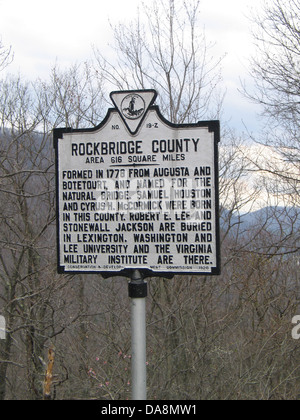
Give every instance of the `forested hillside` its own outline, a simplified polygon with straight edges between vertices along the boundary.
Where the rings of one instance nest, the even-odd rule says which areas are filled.
[[[239,215],[238,180],[234,175],[243,171],[237,164],[240,151],[236,148],[221,161],[221,189],[222,276],[214,278],[204,278],[177,276],[174,280],[150,279],[147,315],[149,398],[193,398],[296,398],[299,392],[297,372],[299,361],[296,341],[291,338],[291,319],[300,309],[298,305],[299,283],[299,212],[294,208],[270,207],[259,212]],[[24,131],[3,129],[1,133],[1,271],[1,312],[7,320],[8,331],[7,340],[1,342],[1,398],[42,398],[45,367],[49,348],[55,348],[55,377],[52,391],[57,399],[76,398],[130,398],[130,307],[127,292],[127,281],[121,278],[104,280],[99,276],[65,276],[56,274],[55,184],[54,161],[51,131],[43,133],[29,129]]]

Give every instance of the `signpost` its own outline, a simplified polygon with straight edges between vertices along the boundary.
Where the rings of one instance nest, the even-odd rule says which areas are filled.
[[[138,270],[134,270],[132,274],[132,279],[129,285],[129,296],[131,299],[131,316],[132,340],[131,338],[132,346],[132,400],[146,400],[147,391],[146,382],[146,308],[147,286]]]
[[[176,274],[201,275],[220,275],[219,201],[218,192],[218,144],[220,140],[220,130],[219,121],[206,121],[193,124],[172,124],[162,116],[158,107],[154,105],[157,95],[155,90],[111,92],[111,97],[114,107],[108,110],[106,117],[97,128],[74,130],[70,128],[54,129],[54,146],[56,151],[58,267],[58,273],[98,273],[105,277],[124,276],[131,278],[129,294],[133,301],[140,299],[145,300],[147,287],[144,278],[154,276],[172,277]],[[144,319],[144,307],[140,300],[139,310],[133,302],[132,316],[133,322],[140,318]],[[140,353],[136,358],[144,360]],[[141,326],[136,325],[136,330],[141,330]],[[136,336],[133,331],[133,346]]]

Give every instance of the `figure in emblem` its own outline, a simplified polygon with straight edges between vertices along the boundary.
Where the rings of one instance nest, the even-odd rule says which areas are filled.
[[[129,106],[123,108],[122,112],[125,117],[131,119],[136,119],[140,117],[143,113],[145,109],[145,105],[143,99],[138,95],[130,95],[125,98],[122,104],[122,105],[125,104]],[[135,109],[136,105],[138,106],[142,106],[141,108],[137,109]],[[129,102],[126,101],[130,100],[129,101]],[[138,100],[138,105],[137,103]]]
[[[130,102],[129,107],[129,112],[133,115],[134,115],[135,109],[134,111],[135,103],[135,97],[133,96]]]

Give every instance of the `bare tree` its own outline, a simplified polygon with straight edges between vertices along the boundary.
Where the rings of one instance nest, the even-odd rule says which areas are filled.
[[[300,35],[300,21],[299,17],[300,5],[298,0],[275,0],[266,2],[261,13],[253,18],[255,23],[254,35],[257,51],[251,62],[251,72],[256,90],[249,92],[245,87],[244,91],[248,98],[262,106],[263,116],[267,118],[266,126],[260,141],[270,147],[270,154],[274,155],[272,146],[281,159],[266,159],[263,164],[261,160],[256,162],[257,168],[272,175],[280,180],[277,185],[281,184],[281,190],[290,195],[290,204],[299,206],[300,192],[299,188],[300,158],[299,128],[300,122],[300,94],[299,89],[300,75],[300,53],[299,49]]]
[[[136,89],[155,88],[160,93],[159,104],[164,115],[174,123],[193,122],[202,118],[208,118],[215,119],[220,115],[224,92],[220,88],[221,75],[220,68],[222,58],[213,58],[211,50],[213,45],[208,43],[199,22],[200,6],[200,0],[181,1],[167,0],[155,0],[151,5],[145,4],[137,19],[129,24],[120,24],[113,28],[115,41],[114,49],[116,57],[115,61],[110,61],[102,54],[100,49],[94,48],[98,74],[102,75],[113,89]]]
[[[11,46],[7,48],[3,45],[2,39],[0,37],[0,71],[1,71],[7,67],[12,61],[13,59],[13,55],[12,48]]]
[[[69,279],[64,276],[59,277],[55,272],[55,193],[54,152],[52,144],[52,127],[56,125],[76,121],[76,127],[90,119],[98,118],[96,101],[99,96],[99,90],[92,86],[87,69],[83,78],[77,66],[63,74],[57,70],[53,71],[53,85],[38,80],[34,83],[24,81],[21,76],[8,76],[0,82],[0,120],[1,124],[0,169],[1,220],[0,275],[0,292],[1,310],[7,321],[8,333],[7,340],[0,342],[0,400],[9,395],[13,397],[18,393],[17,388],[21,381],[25,384],[19,397],[39,400],[42,396],[42,379],[44,372],[45,349],[71,324],[75,322],[85,310],[84,305],[74,309],[65,319],[68,306],[68,292],[63,293],[69,286]],[[18,377],[13,373],[16,368],[22,369]],[[10,386],[10,377],[14,378],[15,386]]]
[[[43,102],[49,104],[49,114],[43,119],[48,121],[51,128],[56,127],[70,127],[74,128],[93,127],[97,125],[104,118],[102,100],[103,102],[103,94],[102,79],[99,75],[96,78],[90,64],[86,62],[81,64],[76,64],[65,70],[61,70],[58,65],[54,66],[51,72],[50,83],[40,82],[43,93]]]

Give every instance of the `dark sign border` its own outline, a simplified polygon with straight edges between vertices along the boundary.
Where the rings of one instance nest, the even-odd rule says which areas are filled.
[[[215,203],[216,207],[215,211],[216,249],[216,254],[217,264],[210,273],[204,272],[186,272],[182,271],[162,272],[153,271],[149,269],[139,269],[143,278],[154,277],[172,278],[176,275],[203,276],[216,276],[221,274],[221,257],[220,234],[219,189],[219,155],[218,144],[220,141],[220,121],[216,120],[208,121],[199,121],[198,123],[186,124],[174,124],[165,119],[161,114],[158,106],[150,106],[148,112],[152,110],[156,111],[158,118],[164,123],[170,127],[175,129],[194,128],[208,128],[209,132],[214,133],[214,143],[215,187]],[[97,126],[93,128],[85,129],[57,128],[53,130],[53,139],[55,151],[56,179],[56,217],[57,221],[56,225],[57,229],[57,270],[59,274],[100,274],[103,278],[118,277],[126,277],[131,278],[134,268],[111,272],[95,271],[67,271],[60,263],[60,244],[59,205],[59,173],[58,168],[59,164],[58,147],[58,142],[63,139],[64,134],[77,133],[91,133],[100,130],[106,123],[110,117],[111,113],[119,113],[116,108],[109,108],[106,116],[102,122]],[[142,93],[144,91],[133,91]]]

